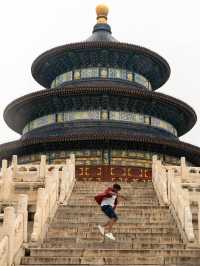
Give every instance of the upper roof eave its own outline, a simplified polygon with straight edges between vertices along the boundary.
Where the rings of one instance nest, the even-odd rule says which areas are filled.
[[[159,74],[163,76],[157,85],[158,86],[153,86],[154,91],[155,90],[162,86],[169,78],[171,72],[170,67],[166,60],[161,56],[149,49],[137,45],[126,43],[121,42],[99,41],[86,41],[82,42],[72,43],[56,47],[47,51],[43,53],[38,57],[35,60],[32,65],[31,70],[33,76],[40,84],[46,88],[50,88],[50,84],[47,82],[45,76],[41,77],[40,74],[41,69],[43,68],[43,71],[49,67],[48,60],[51,58],[57,58],[67,52],[72,51],[76,51],[84,49],[114,49],[120,51],[124,51],[133,52],[142,55],[147,58],[151,58],[152,62],[157,66],[163,67],[162,73]],[[151,72],[152,76],[155,70],[153,66]],[[153,82],[151,79],[150,81],[152,84]]]

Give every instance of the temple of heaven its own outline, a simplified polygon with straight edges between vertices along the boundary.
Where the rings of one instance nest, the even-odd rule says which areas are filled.
[[[188,164],[200,166],[200,148],[180,141],[179,137],[185,134],[195,125],[197,118],[194,110],[187,104],[170,96],[156,92],[168,79],[170,75],[170,68],[166,60],[156,53],[143,47],[118,41],[112,36],[111,27],[107,24],[108,6],[100,5],[96,7],[97,17],[97,22],[93,29],[92,35],[84,41],[77,43],[66,44],[52,49],[41,54],[32,64],[32,74],[34,79],[46,89],[21,97],[10,103],[5,110],[4,115],[5,121],[10,128],[22,135],[19,140],[0,145],[0,159],[7,159],[11,161],[12,155],[18,155],[19,164],[38,163],[42,154],[46,155],[49,163],[63,164],[70,153],[74,153],[76,157],[77,177],[82,178],[112,178],[112,180],[119,178],[142,180],[149,180],[151,176],[151,165],[152,157],[155,153],[167,164],[179,164],[181,156],[185,156]]]

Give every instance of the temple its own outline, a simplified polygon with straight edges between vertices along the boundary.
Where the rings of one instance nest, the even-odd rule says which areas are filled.
[[[21,135],[20,140],[0,145],[0,160],[5,159],[11,160],[13,154],[18,155],[18,162],[22,164],[31,163],[39,163],[41,154],[46,155],[49,163],[63,164],[72,152],[76,156],[77,175],[81,177],[104,178],[110,179],[119,177],[142,179],[151,179],[152,156],[156,154],[166,164],[180,165],[180,156],[185,156],[188,164],[200,166],[200,148],[183,142],[178,139],[189,131],[196,122],[197,118],[194,110],[184,102],[167,95],[155,92],[168,80],[170,73],[170,68],[166,60],[151,50],[138,46],[121,42],[115,39],[112,35],[111,28],[107,22],[108,8],[104,5],[100,5],[96,8],[97,22],[93,29],[92,35],[84,41],[78,43],[66,44],[52,49],[39,56],[32,64],[32,74],[35,80],[46,89],[20,97],[9,104],[4,113],[4,119],[10,128]]]
[[[97,23],[94,27],[92,35],[83,42],[64,45],[48,51],[38,57],[32,65],[33,78],[46,89],[18,98],[5,109],[4,118],[9,127],[22,135],[20,140],[0,145],[0,266],[57,266],[77,266],[82,265],[89,266],[129,266],[154,266],[200,266],[200,148],[180,141],[179,137],[183,135],[193,127],[197,119],[193,109],[181,101],[155,91],[167,81],[170,75],[170,68],[167,62],[160,56],[148,49],[117,41],[111,34],[111,28],[107,23],[108,7],[100,4],[97,8]],[[107,223],[108,219],[102,212],[100,207],[94,199],[97,194],[112,186],[115,181],[122,187],[120,193],[124,198],[119,199],[116,211],[119,218],[112,230],[116,240],[114,241],[99,232],[98,225]]]

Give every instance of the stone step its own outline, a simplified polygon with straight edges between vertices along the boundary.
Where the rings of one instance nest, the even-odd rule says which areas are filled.
[[[157,243],[162,243],[162,240],[169,239],[170,239],[180,240],[180,235],[176,232],[170,234],[165,232],[159,233],[153,233],[143,232],[139,232],[130,234],[115,234],[116,240],[119,243],[138,243],[138,239],[153,239],[157,238]],[[81,236],[66,234],[64,232],[60,234],[58,233],[48,233],[46,240],[46,241],[50,241],[54,242],[59,241],[70,241],[73,243],[89,243],[94,242],[98,243],[105,242],[110,242],[109,239],[108,239],[99,233],[100,234],[93,234],[87,233],[89,234],[85,236]],[[171,236],[168,238],[169,234]]]
[[[153,189],[150,191],[146,191],[143,189],[139,190],[136,190],[138,191],[132,190],[127,191],[129,190],[127,190],[122,193],[121,194],[128,197],[134,197],[132,198],[141,197],[147,198],[150,197],[154,197],[155,199],[156,195],[156,194],[154,190]],[[100,192],[99,190],[95,192],[96,191],[91,191],[87,190],[89,191],[73,191],[72,197],[82,197],[86,196],[89,197],[93,197],[99,193]]]
[[[132,241],[137,234],[144,235],[144,233],[147,238],[150,235],[155,236],[154,234],[158,234],[160,238],[163,235],[167,235],[169,234],[173,236],[177,236],[178,237],[176,234],[176,230],[172,230],[174,231],[167,229],[168,230],[162,229],[159,230],[154,231],[156,232],[150,232],[154,230],[135,230],[135,232],[129,233],[114,233],[115,237],[116,237],[116,241]],[[53,231],[51,230],[48,234],[47,239],[59,238],[63,238],[64,237],[69,238],[73,237],[79,240],[83,240],[94,241],[92,240],[102,241],[104,237],[100,234],[96,233],[85,233],[81,234],[73,233],[67,233],[63,230],[59,231],[60,230]]]
[[[153,201],[150,201],[146,202],[119,202],[119,205],[118,206],[136,207],[141,207],[145,206],[145,207],[149,206],[154,207],[160,206],[158,204],[158,202]],[[85,201],[78,201],[72,200],[74,201],[69,200],[68,206],[80,206],[78,207],[87,206],[93,206],[97,205],[98,206],[96,202],[92,199],[93,200]]]
[[[125,241],[123,237],[120,241],[118,239],[118,242],[123,244],[124,243],[128,242],[128,240],[131,244],[132,242],[137,244],[140,243],[152,243],[156,244],[169,243],[183,243],[183,242],[179,234],[171,234],[169,237],[169,234],[150,234],[146,233],[144,234],[132,234],[132,235],[129,239],[125,239]],[[95,240],[94,238],[90,239],[73,237],[60,237],[56,236],[50,237],[47,234],[46,242],[51,242],[49,241],[68,243],[78,243],[82,242],[85,243],[89,243],[93,240]],[[106,243],[118,243],[116,242],[110,241],[109,239],[99,234],[98,238],[96,238],[98,244],[102,242]]]
[[[168,214],[148,214],[143,213],[143,214],[138,213],[138,214],[133,212],[128,214],[125,212],[120,212],[116,211],[117,215],[118,215],[119,219],[118,223],[122,221],[123,220],[131,220],[130,222],[138,221],[140,218],[139,223],[143,222],[144,223],[150,221],[156,222],[157,221],[165,221],[170,222],[168,221],[174,222],[173,217]],[[96,220],[101,219],[107,219],[107,217],[103,212],[99,210],[99,212],[94,214],[91,213],[87,215],[87,213],[81,214],[83,213],[72,213],[74,214],[66,213],[62,213],[56,214],[56,215],[53,219],[57,221],[58,220],[62,221],[66,221],[73,218],[76,219],[82,218],[83,220],[92,219]]]
[[[55,217],[51,224],[51,228],[52,227],[70,228],[72,224],[77,224],[76,228],[77,227],[83,227],[87,229],[90,229],[91,227],[95,227],[99,224],[103,224],[108,221],[108,218],[105,216],[97,218],[95,217],[86,217],[88,218],[82,217],[75,217],[72,219],[73,218],[57,219]],[[142,229],[146,227],[151,228],[158,228],[160,225],[160,228],[174,228],[176,227],[175,223],[171,222],[166,224],[167,223],[145,223],[141,220],[140,224],[135,222],[132,223],[133,218],[122,218],[119,216],[120,218],[116,224],[115,224],[114,228],[140,228]]]
[[[149,189],[138,189],[130,188],[132,189],[127,189],[122,191],[120,194],[130,196],[141,196],[139,195],[148,196],[156,196],[156,193],[154,189],[153,188]],[[103,192],[98,188],[94,189],[94,187],[92,190],[88,189],[78,189],[78,190],[75,188],[74,187],[72,196],[75,195],[91,195],[91,196],[95,194],[95,195],[101,192]]]
[[[161,213],[161,214],[165,213],[169,214],[169,208],[166,206],[154,205],[156,206],[140,205],[128,205],[120,206],[121,205],[117,206],[117,211],[124,211],[138,213],[148,213],[152,214],[157,213]],[[57,211],[57,214],[66,212],[64,211],[67,210],[86,210],[91,212],[92,213],[96,212],[96,211],[100,210],[100,206],[98,204],[94,205],[84,206],[79,206],[71,204],[70,205],[64,206],[60,205]]]
[[[106,249],[110,250],[112,248],[124,248],[126,247],[132,249],[137,249],[141,250],[146,249],[181,249],[186,248],[184,244],[177,240],[176,242],[174,239],[174,243],[170,243],[166,241],[162,241],[162,243],[158,243],[158,240],[154,241],[153,240],[147,241],[143,240],[143,242],[138,241],[130,243],[126,243],[126,245],[115,242],[112,242],[112,244],[108,242],[94,243],[73,243],[69,241],[69,243],[67,242],[47,242],[42,245],[42,247],[51,248],[69,248],[67,249],[74,248],[82,248],[87,249],[91,248],[102,249]]]
[[[165,239],[156,239],[152,238],[154,239],[140,239],[142,240],[135,239],[134,241],[126,242],[128,241],[120,242],[112,241],[112,242],[106,239],[101,241],[83,241],[80,239],[78,243],[76,239],[66,239],[65,241],[61,240],[47,241],[43,243],[42,247],[51,248],[74,248],[95,249],[93,248],[100,249],[106,249],[110,250],[111,248],[118,249],[143,249],[147,248],[151,249],[178,248],[184,247],[184,244],[179,240],[174,239],[169,242],[170,239],[166,239],[166,241],[163,240]]]
[[[104,187],[103,186],[107,187],[108,186],[112,186],[114,182],[110,181],[101,181],[103,182],[95,181],[82,181],[76,180],[76,184],[75,182],[76,187],[80,187],[79,186],[88,188],[89,186],[94,187],[100,186]],[[136,181],[130,182],[121,181],[117,181],[118,184],[122,187],[136,187],[134,188],[141,187],[153,187],[153,183],[151,181],[149,182],[140,182]]]
[[[124,188],[118,193],[122,195],[130,193],[128,194],[131,195],[145,195],[145,192],[147,192],[147,196],[149,194],[153,195],[157,195],[154,188],[153,187],[149,188],[139,187],[141,188],[136,188],[132,187],[126,188],[122,187]],[[103,187],[88,187],[87,189],[83,188],[82,189],[80,188],[75,187],[73,188],[73,192],[75,195],[80,193],[80,194],[84,193],[84,194],[88,193],[89,194],[97,194],[102,192],[106,190],[108,188],[105,186]]]
[[[124,202],[120,201],[118,204],[118,206],[123,207],[121,206],[136,207],[134,206],[138,207],[149,206],[149,207],[156,206],[154,207],[159,206],[159,205],[158,201],[152,200],[148,200],[146,201],[143,200],[139,201],[134,201]],[[69,200],[68,202],[68,206],[75,206],[84,207],[92,205],[95,206],[99,206],[93,199],[91,200],[87,200],[89,201],[83,200],[77,200],[79,201],[73,200]]]
[[[129,197],[127,194],[126,198],[127,196],[127,201],[125,202],[140,202],[141,200],[144,201],[148,201],[148,200],[152,201],[156,201],[158,200],[156,196],[151,196],[143,195],[145,196],[138,195],[140,196],[134,196],[129,194]],[[81,200],[85,200],[87,201],[92,200],[94,201],[95,194],[91,195],[84,195],[77,194],[73,195],[70,199],[71,201],[75,200],[76,201]]]
[[[188,256],[188,252],[191,257],[199,257],[200,253],[199,250],[171,249],[156,249],[158,250],[152,249],[145,249],[141,250],[135,249],[109,249],[111,250],[105,249],[100,249],[102,250],[96,249],[73,249],[53,248],[40,248],[36,249],[30,249],[30,256],[39,256],[64,257],[118,257],[129,257],[142,255],[143,256],[176,256],[183,257]]]
[[[165,209],[168,213],[169,211],[169,207],[164,205],[160,205],[150,206],[143,204],[145,205],[130,205],[126,204],[122,206],[119,206],[116,208],[121,209],[127,209],[127,210],[131,208],[132,209],[137,209],[146,210],[150,212],[158,210],[164,211]],[[70,207],[74,207],[73,204],[71,205],[60,205],[58,210],[64,210],[69,208]],[[86,207],[91,209],[91,210],[99,208],[99,205],[96,203],[94,206],[93,204],[88,206]],[[80,206],[74,206],[77,208],[82,208],[82,206],[78,207]]]
[[[136,191],[132,190],[128,190],[124,191],[121,193],[120,194],[127,197],[127,198],[131,197],[130,198],[142,197],[146,198],[150,197],[156,198],[157,195],[153,189],[148,191],[145,191],[145,189],[139,189]],[[85,197],[83,196],[93,197],[102,192],[103,191],[97,190],[98,191],[91,190],[93,191],[87,190],[89,191],[73,191],[73,192],[72,196],[75,197]]]
[[[130,193],[128,194],[130,195],[145,195],[145,192],[147,192],[147,194],[156,195],[155,189],[153,187],[151,188],[143,188],[145,187],[136,188],[132,187],[126,188],[122,187],[124,188],[119,192],[122,195]],[[106,190],[107,189],[106,185],[105,187],[88,187],[87,189],[83,188],[79,188],[75,187],[73,188],[73,192],[75,195],[80,193],[80,194],[84,193],[84,194],[88,193],[89,194],[97,194],[102,192]]]
[[[133,209],[129,208],[129,209],[121,207],[121,208],[119,207],[115,209],[118,214],[122,214],[127,216],[138,215],[148,216],[147,217],[158,215],[159,216],[167,216],[172,217],[169,211],[160,210],[149,212],[144,209]],[[91,215],[95,216],[103,213],[100,206],[98,206],[98,208],[92,210],[89,206],[89,208],[85,207],[79,208],[80,207],[68,208],[62,210],[62,211],[58,209],[57,213],[56,211],[56,216],[63,215],[63,214],[68,215],[74,215],[76,214],[92,216]]]
[[[148,220],[150,219],[155,221],[160,219],[161,220],[173,220],[173,217],[168,213],[156,213],[152,214],[148,213],[132,212],[131,211],[127,213],[128,212],[123,212],[116,210],[116,212],[121,219],[123,218],[132,219],[141,219],[142,222],[144,218],[145,219]],[[75,209],[73,213],[67,212],[60,213],[60,212],[56,214],[55,219],[68,219],[73,217],[76,218],[81,217],[86,219],[87,218],[102,218],[107,216],[99,209],[97,213],[84,212],[84,210],[81,211],[83,212],[76,211],[75,213]]]
[[[84,190],[93,189],[100,189],[110,187],[114,184],[111,182],[87,182],[87,184],[86,186],[86,182],[78,181],[76,181],[74,188],[75,189],[86,189]],[[154,189],[153,183],[151,182],[118,182],[122,189],[123,190],[131,188],[137,190],[135,189],[141,188],[150,189]]]
[[[132,221],[140,219],[139,221],[159,221],[159,218],[161,222],[163,220],[168,222],[169,221],[174,221],[172,217],[168,214],[148,214],[143,213],[143,214],[138,213],[138,214],[133,212],[132,214],[131,211],[127,217],[125,212],[122,212],[124,213],[116,211],[117,214],[119,218],[120,218],[118,222],[120,222],[125,219],[126,220],[131,220]],[[72,218],[76,219],[81,218],[84,220],[93,218],[95,220],[99,219],[103,219],[103,220],[108,217],[104,214],[104,213],[100,211],[97,215],[93,213],[88,215],[86,214],[81,215],[81,212],[80,214],[74,213],[75,214],[64,213],[60,213],[55,215],[54,220],[61,220],[65,221],[68,219],[72,219]]]
[[[136,223],[141,224],[158,224],[156,223],[163,224],[167,224],[171,223],[174,224],[174,221],[172,217],[168,216],[155,216],[139,215],[131,214],[127,215],[123,213],[117,213],[119,218],[119,222],[121,223],[122,219],[125,219],[126,217],[126,221],[130,220],[131,223],[136,224]],[[53,220],[55,224],[57,222],[66,223],[68,219],[79,219],[80,217],[85,220],[88,219],[94,218],[94,214],[81,213],[79,214],[75,213],[73,214],[66,214],[60,217],[59,216],[53,217],[55,218]],[[104,213],[100,212],[102,213],[95,214],[95,219],[107,219],[107,218]]]
[[[130,265],[139,264],[153,265],[166,264],[180,264],[185,265],[183,264],[194,265],[192,266],[197,265],[200,263],[200,257],[182,256],[168,256],[166,253],[166,257],[162,256],[148,256],[144,253],[140,255],[134,255],[127,257],[126,256],[120,257],[113,257],[107,256],[109,257],[95,257],[97,256],[91,257],[65,257],[67,256],[61,257],[23,257],[22,260],[22,264],[31,264],[36,265],[40,264],[49,265],[56,264],[54,265],[71,264],[71,265],[78,264],[87,264],[91,265],[91,264],[95,265],[104,264],[113,265],[117,265],[132,264]]]
[[[140,214],[130,213],[128,217],[126,217],[126,213],[122,213],[116,212],[119,218],[118,223],[121,223],[125,221],[125,223],[130,220],[129,224],[130,223],[149,223],[156,223],[160,221],[161,223],[166,221],[166,223],[170,223],[168,222],[174,223],[174,218],[169,215],[156,215]],[[79,214],[73,214],[75,215],[65,213],[58,215],[57,215],[53,218],[53,222],[62,222],[67,223],[67,221],[72,219],[77,221],[77,223],[79,219],[82,219],[84,221],[93,219],[94,221],[99,222],[97,221],[102,220],[104,221],[108,219],[106,215],[102,212],[98,214],[92,214],[88,215],[84,214],[83,215]]]
[[[117,214],[119,218],[120,218],[118,222],[120,222],[124,219],[126,220],[130,220],[131,218],[131,223],[133,220],[133,223],[139,220],[138,224],[139,223],[143,222],[144,223],[150,221],[154,222],[159,221],[165,221],[168,223],[169,221],[174,222],[174,221],[173,217],[169,214],[156,214],[141,213],[143,214],[133,212],[129,212],[128,214],[125,212],[120,212],[116,211]],[[108,217],[100,210],[99,209],[98,213],[79,213],[75,212],[71,214],[69,212],[63,213],[57,213],[55,217],[54,218],[55,221],[59,220],[61,221],[65,221],[68,219],[72,219],[72,218],[76,219],[81,218],[84,220],[88,219],[92,219],[92,218],[96,220],[99,219],[104,219]]]
[[[79,188],[80,187],[84,188],[95,187],[103,187],[112,186],[113,184],[113,182],[106,182],[84,181],[76,181],[75,186],[75,188]],[[134,181],[132,182],[116,182],[123,188],[131,188],[129,187],[135,188],[135,189],[139,187],[143,187],[147,188],[148,187],[153,188],[153,183],[151,182],[142,182]]]
[[[66,220],[63,222],[59,220],[57,221],[55,221],[51,224],[50,228],[55,228],[53,229],[59,228],[57,229],[62,228],[63,230],[67,230],[67,229],[71,230],[72,228],[77,230],[82,231],[88,232],[88,230],[93,232],[98,230],[97,229],[98,224],[96,221],[88,223],[87,221],[79,222],[74,221],[70,223],[65,222]],[[117,223],[116,223],[113,228],[113,232],[118,232],[121,230],[128,230],[144,228],[145,227],[138,227],[133,223],[124,221],[123,223],[122,221]],[[172,226],[168,228],[172,228],[176,229],[176,224],[175,224]],[[161,226],[159,227],[155,227],[155,229],[160,228],[165,228]],[[153,227],[148,227],[151,229],[153,229]],[[171,223],[170,225],[172,225]]]
[[[120,195],[123,195],[128,197],[130,196],[135,197],[139,196],[140,198],[141,196],[148,197],[156,197],[157,194],[153,188],[151,189],[145,189],[141,188],[143,189],[128,189],[120,191]],[[90,196],[94,196],[104,191],[107,188],[102,189],[102,190],[99,188],[95,189],[91,189],[85,190],[78,189],[80,190],[73,189],[73,196],[82,196],[86,195]]]
[[[157,218],[161,219],[161,217],[165,218],[163,219],[172,218],[171,214],[168,212],[164,212],[160,211],[149,213],[151,212],[147,212],[144,210],[130,210],[132,209],[126,210],[122,210],[117,208],[115,211],[118,215],[123,216],[129,218],[127,217],[133,218],[131,217],[140,218]],[[89,217],[94,216],[92,217],[103,216],[104,214],[104,212],[99,207],[96,211],[92,212],[88,209],[83,207],[82,209],[78,209],[74,208],[74,209],[70,211],[70,209],[67,210],[62,212],[58,210],[55,216],[55,217],[60,218],[64,217],[69,218],[69,215],[74,216],[84,216]]]
[[[177,231],[177,229],[176,225],[172,224],[161,224],[163,225],[157,224],[132,224],[123,227],[121,224],[116,224],[113,228],[113,230],[111,231],[118,233],[134,233],[135,230],[145,230],[167,229],[171,230],[172,229],[176,231]],[[77,234],[78,233],[90,233],[88,232],[95,233],[99,233],[99,231],[96,224],[94,225],[88,226],[88,224],[81,226],[83,224],[75,224],[77,225],[73,227],[69,227],[68,224],[62,223],[54,223],[56,224],[52,224],[49,230],[50,233],[53,229],[54,232],[59,230],[64,231],[67,233],[73,232]]]
[[[141,233],[159,233],[161,234],[178,233],[178,231],[176,227],[166,227],[168,228],[160,227],[156,227],[152,228],[144,227],[142,228],[134,227],[130,226],[132,227],[114,227],[112,231],[113,233],[118,234],[132,234]],[[96,230],[96,226],[87,227],[87,223],[85,227],[81,226],[80,227],[74,226],[69,227],[63,225],[59,226],[59,224],[54,226],[52,226],[49,230],[50,233],[54,233],[60,230],[60,232],[67,234],[71,234],[72,233],[80,235],[83,234],[93,234],[98,233],[98,230]],[[78,231],[77,229],[78,227]]]

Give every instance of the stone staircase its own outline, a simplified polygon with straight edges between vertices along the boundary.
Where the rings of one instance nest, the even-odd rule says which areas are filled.
[[[107,220],[94,200],[94,195],[103,190],[110,184],[103,182],[84,182],[78,181],[75,186],[71,197],[67,206],[60,206],[50,226],[46,239],[40,248],[30,248],[27,252],[26,256],[22,258],[21,264],[25,266],[42,265],[71,265],[76,266],[81,264],[88,265],[161,265],[187,265],[200,266],[200,249],[186,249],[174,220],[170,213],[169,208],[165,206],[160,206],[151,182],[145,183],[140,182],[124,183],[119,183],[122,187],[122,194],[129,197],[129,200],[125,202],[121,201],[117,209],[119,220],[113,229],[113,233],[116,238],[116,242],[103,237],[97,229],[97,225],[103,223]]]

